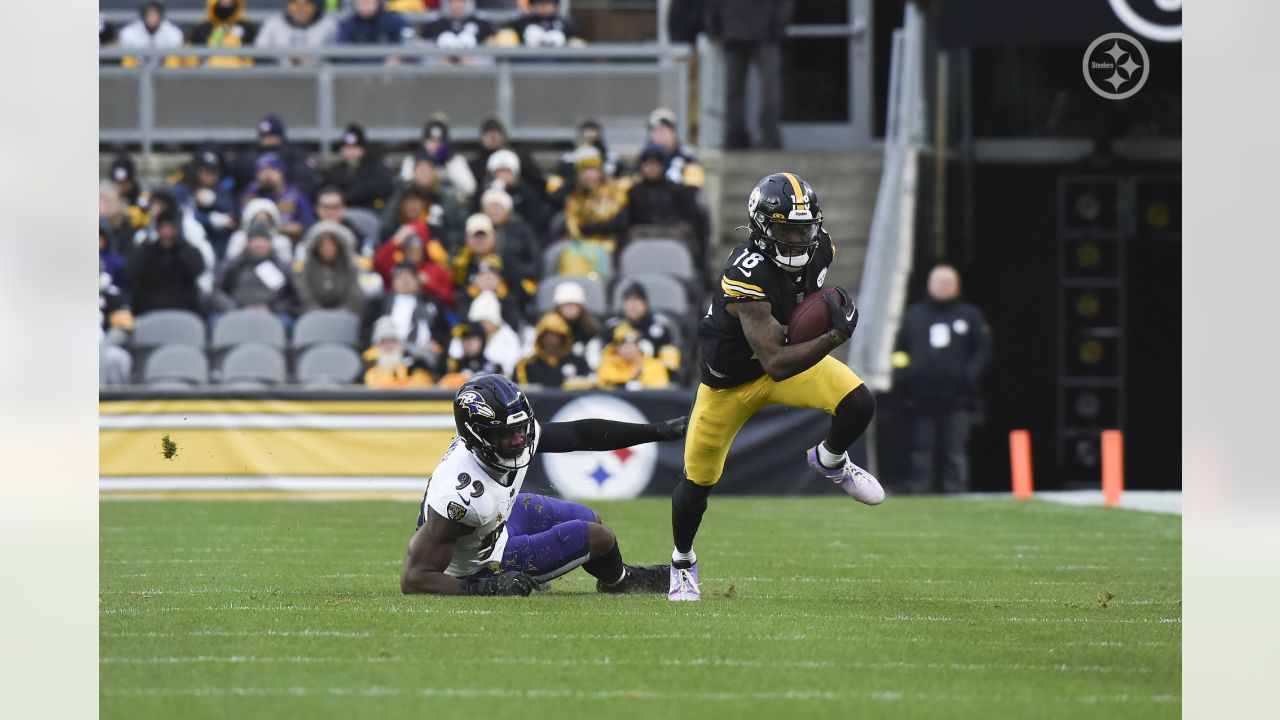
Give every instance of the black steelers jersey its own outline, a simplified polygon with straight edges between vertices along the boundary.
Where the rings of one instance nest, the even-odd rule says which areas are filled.
[[[803,298],[822,287],[834,254],[834,246],[828,234],[822,231],[813,257],[803,271],[795,273],[786,272],[765,256],[748,240],[741,241],[729,255],[710,307],[699,324],[701,382],[713,388],[730,388],[755,379],[765,374],[745,336],[739,318],[726,313],[726,304],[739,302],[769,301],[773,316],[785,329],[794,309]]]

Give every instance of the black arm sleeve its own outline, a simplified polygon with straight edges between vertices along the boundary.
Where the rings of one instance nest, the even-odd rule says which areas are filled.
[[[541,426],[542,436],[536,449],[540,452],[561,453],[566,452],[612,450],[661,440],[655,424],[638,424],[596,419],[587,419],[569,422],[551,423]]]

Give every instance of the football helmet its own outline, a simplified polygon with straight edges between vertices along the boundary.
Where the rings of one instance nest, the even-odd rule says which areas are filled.
[[[460,387],[455,397],[454,414],[457,432],[467,449],[484,464],[504,474],[527,467],[532,461],[536,428],[532,406],[525,395],[518,386],[506,378],[495,374],[473,376]]]
[[[822,228],[823,217],[816,194],[808,183],[798,175],[788,172],[780,172],[766,176],[754,188],[748,201],[750,241],[782,270],[792,273],[802,271],[814,255]]]

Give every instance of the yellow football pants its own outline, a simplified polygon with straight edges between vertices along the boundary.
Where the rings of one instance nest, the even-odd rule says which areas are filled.
[[[713,486],[720,479],[731,444],[744,423],[760,409],[768,405],[777,404],[792,407],[819,409],[833,416],[840,401],[864,382],[848,366],[828,355],[811,368],[778,383],[766,375],[733,388],[716,389],[700,383],[690,418],[685,445],[685,476],[700,486]]]

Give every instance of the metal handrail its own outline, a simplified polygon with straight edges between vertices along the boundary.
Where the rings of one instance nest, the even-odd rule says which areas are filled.
[[[651,59],[686,60],[690,54],[689,46],[681,44],[663,46],[657,43],[605,43],[548,48],[537,48],[522,46],[480,46],[463,50],[441,48],[423,43],[407,44],[329,45],[318,47],[249,47],[227,48],[186,46],[167,49],[106,47],[99,49],[99,60],[118,60],[130,57],[162,57],[176,56],[202,58],[215,57],[270,58],[361,59],[399,57],[445,58],[462,56],[507,59],[577,59],[600,60]]]

